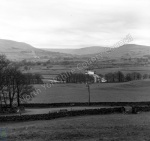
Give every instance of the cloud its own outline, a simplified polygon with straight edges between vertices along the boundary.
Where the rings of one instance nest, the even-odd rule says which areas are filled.
[[[36,47],[44,48],[45,47],[70,47],[81,47],[95,45],[104,46],[113,44],[124,37],[130,33],[134,39],[134,43],[141,43],[146,45],[150,45],[149,36],[150,29],[149,25],[150,21],[150,11],[148,5],[150,5],[150,0],[141,1],[143,0],[113,0],[115,1],[107,0],[57,0],[53,1],[47,0],[10,0],[5,1],[1,1],[0,10],[0,38],[13,40],[25,42],[30,44]]]

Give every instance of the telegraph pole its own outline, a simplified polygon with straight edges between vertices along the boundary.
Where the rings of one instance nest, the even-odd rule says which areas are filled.
[[[86,87],[88,87],[88,92],[89,96],[88,100],[88,104],[90,107],[90,98],[91,100],[90,95],[90,84],[88,83],[86,83]]]

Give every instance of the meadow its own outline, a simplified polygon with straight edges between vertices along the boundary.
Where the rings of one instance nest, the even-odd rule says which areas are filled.
[[[144,74],[150,74],[150,66],[148,65],[146,66],[121,66],[109,68],[102,68],[94,69],[94,72],[95,70],[97,74],[103,74],[103,75],[107,73],[121,71],[125,74],[127,73],[138,72],[143,75]]]
[[[26,141],[71,141],[148,141],[150,138],[150,133],[149,135],[150,127],[150,114],[148,111],[147,113],[133,114],[118,114],[106,115],[86,116],[82,117],[64,118],[46,121],[33,121],[29,122],[7,123],[1,123],[0,126],[1,129],[5,129],[6,135],[6,140],[9,141],[21,141],[19,140]]]
[[[150,101],[150,80],[137,80],[139,81],[134,81],[122,83],[102,83],[92,84],[90,85],[91,91],[91,102],[135,102]],[[52,103],[71,102],[88,102],[88,92],[87,88],[85,84],[58,84],[50,85],[47,83],[44,89],[44,86],[40,85],[35,85],[35,88],[38,89],[39,93],[34,97],[32,101],[29,102],[33,103]]]
[[[42,75],[44,79],[52,79],[56,77],[58,75],[62,73],[70,72],[71,70],[75,70],[76,73],[80,72],[80,70],[78,69],[82,69],[81,71],[84,72],[85,72],[84,68],[81,67],[81,64],[79,68],[78,67],[77,69],[77,64],[75,65],[51,65],[50,67],[40,66],[42,65],[37,66],[33,66],[28,70],[24,72],[33,73],[37,73]],[[121,71],[125,74],[128,73],[134,72],[138,72],[143,75],[144,74],[150,74],[150,65],[143,66],[145,65],[139,66],[140,65],[136,66],[122,66],[124,65],[120,66],[116,66],[110,65],[112,66],[107,68],[104,64],[104,66],[100,66],[99,68],[94,68],[93,71],[95,71],[96,74],[100,74],[105,75],[107,73]]]

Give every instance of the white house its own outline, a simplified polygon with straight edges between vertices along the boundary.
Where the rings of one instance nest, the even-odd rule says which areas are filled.
[[[102,82],[103,83],[104,83],[108,81],[104,78],[99,76],[100,75],[95,74],[95,72],[93,71],[87,71],[84,73],[94,77],[94,83]]]

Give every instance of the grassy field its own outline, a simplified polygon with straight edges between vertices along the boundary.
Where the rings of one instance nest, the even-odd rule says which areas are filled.
[[[77,64],[75,65],[53,65],[49,68],[48,68],[44,66],[35,66],[31,67],[31,69],[26,72],[32,73],[36,73],[40,74],[45,78],[47,78],[48,75],[50,78],[54,78],[58,75],[62,73],[69,72],[73,69],[73,70],[77,70],[74,72],[79,72],[79,69],[81,69],[81,64],[78,70],[77,65]],[[98,74],[102,74],[105,75],[107,73],[121,71],[126,74],[126,73],[137,72],[141,73],[142,75],[145,74],[150,74],[150,65],[144,66],[145,65],[141,66],[119,66],[118,64],[118,68],[116,65],[116,67],[112,65],[112,67],[111,68],[107,68],[105,65],[104,67],[100,66],[103,68],[97,68],[93,70]]]
[[[124,66],[120,66],[122,67],[116,67],[108,68],[94,69],[95,70],[97,74],[103,74],[103,75],[107,73],[121,71],[125,74],[127,73],[138,72],[143,75],[144,74],[150,74],[150,66],[135,66],[137,67],[129,66],[130,67]]]
[[[105,83],[93,84],[89,87],[91,87],[91,102],[133,102],[150,101],[150,80],[141,80],[139,81],[135,81],[123,83]],[[35,85],[36,88],[39,89],[39,93],[37,95],[31,102],[36,103],[52,103],[71,102],[87,102],[88,100],[88,95],[87,86],[86,88],[85,84],[55,84],[49,88],[49,84],[45,85],[45,89],[43,86],[39,85]]]
[[[39,121],[12,123],[2,123],[0,124],[0,128],[7,129],[6,133],[8,137],[7,136],[7,141],[21,141],[19,140],[26,141],[149,141],[150,137],[149,130],[150,132],[150,113],[139,113],[141,114],[133,115],[116,114],[108,115],[89,116],[70,118],[65,118],[47,121]]]

